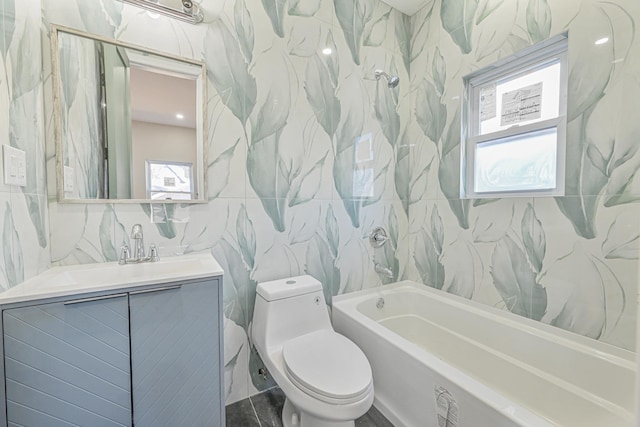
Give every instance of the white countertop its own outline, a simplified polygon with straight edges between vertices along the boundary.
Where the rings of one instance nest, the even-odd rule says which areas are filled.
[[[157,262],[150,262],[138,264],[119,265],[115,262],[77,265],[73,266],[54,267],[0,294],[0,305],[96,292],[110,291],[140,286],[219,276],[223,275],[223,270],[214,258],[208,253],[163,258]]]

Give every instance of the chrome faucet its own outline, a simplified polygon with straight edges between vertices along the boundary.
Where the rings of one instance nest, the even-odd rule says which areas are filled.
[[[389,279],[393,279],[394,275],[391,269],[383,266],[377,263],[374,263],[374,269],[376,273],[383,275]]]
[[[135,224],[132,228],[130,237],[133,241],[133,250],[132,254],[127,244],[122,246],[119,261],[120,265],[136,263],[151,262],[155,262],[160,260],[156,246],[153,243],[149,248],[149,256],[145,256],[144,241],[142,226],[139,224]]]
[[[132,228],[130,237],[133,241],[133,254],[132,256],[136,262],[141,262],[145,257],[144,240],[143,236],[143,232],[141,224],[135,224]]]

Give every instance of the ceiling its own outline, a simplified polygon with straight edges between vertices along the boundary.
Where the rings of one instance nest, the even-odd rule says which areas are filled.
[[[160,72],[153,72],[131,66],[130,71],[130,84],[132,119],[140,121],[183,127],[195,128],[197,121],[196,113],[197,91],[197,80],[166,75]],[[183,119],[177,119],[176,114],[183,114]]]
[[[418,11],[427,4],[434,0],[381,0],[396,9],[410,16],[414,15]]]

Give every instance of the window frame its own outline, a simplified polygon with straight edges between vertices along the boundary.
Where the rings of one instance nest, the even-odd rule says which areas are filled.
[[[157,201],[170,200],[168,199],[153,199],[152,196],[155,193],[185,194],[188,194],[192,197],[189,199],[169,199],[172,200],[188,202],[194,200],[195,196],[194,190],[193,171],[193,163],[189,162],[170,161],[158,160],[147,160],[145,161],[146,177],[146,188],[147,198],[153,201],[159,200]],[[151,188],[151,166],[153,165],[174,166],[189,167],[190,192],[180,191],[153,191]]]
[[[568,84],[568,37],[565,33],[526,48],[489,66],[463,77],[464,90],[462,100],[462,109],[461,180],[461,197],[467,199],[549,196],[563,196],[565,190],[566,141]],[[549,129],[557,129],[556,154],[556,186],[552,189],[510,190],[486,192],[475,192],[475,181],[476,149],[478,144],[529,135]],[[559,108],[557,117],[523,125],[515,125],[502,130],[480,135],[480,93],[482,88],[489,84],[498,84],[502,81],[515,79],[544,68],[554,63],[560,63]]]

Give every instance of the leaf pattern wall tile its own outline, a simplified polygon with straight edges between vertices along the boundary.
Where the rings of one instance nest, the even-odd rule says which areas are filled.
[[[354,63],[360,65],[361,60],[360,53],[362,45],[365,26],[372,19],[375,0],[358,0],[350,1],[334,0],[335,14],[340,25],[343,31],[344,36],[351,53]]]
[[[442,2],[440,12],[440,17],[443,27],[449,34],[453,40],[459,47],[462,53],[467,54],[471,52],[472,48],[472,38],[473,21],[478,4],[478,0],[448,0]]]
[[[253,76],[249,73],[248,64],[242,55],[242,51],[237,40],[225,24],[218,19],[208,26],[205,41],[204,58],[207,64],[207,74],[225,104],[241,122],[244,126],[256,103],[257,91],[256,82]]]
[[[320,9],[321,5],[321,0],[290,0],[288,8],[288,14],[290,15],[308,17],[314,16]]]
[[[272,26],[274,31],[280,38],[284,38],[285,34],[284,23],[286,9],[285,11],[287,0],[262,0],[263,7],[268,16],[271,21]]]

